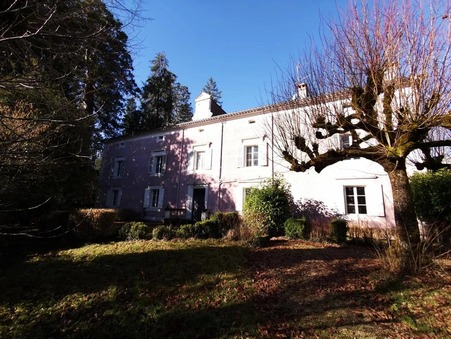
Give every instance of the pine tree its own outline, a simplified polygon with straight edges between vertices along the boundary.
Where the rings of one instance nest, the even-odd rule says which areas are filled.
[[[190,93],[188,87],[184,86],[177,82],[174,86],[174,96],[175,100],[174,113],[174,123],[180,123],[189,121],[192,119],[193,113],[191,105],[189,101],[190,99]]]
[[[222,102],[221,100],[222,96],[221,95],[222,91],[219,91],[219,90],[215,81],[211,76],[208,80],[207,84],[203,87],[202,91],[206,93],[211,95],[213,100],[220,106],[222,106]]]

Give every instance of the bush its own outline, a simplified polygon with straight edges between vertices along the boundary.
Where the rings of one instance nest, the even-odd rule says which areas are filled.
[[[184,224],[177,228],[175,232],[176,237],[183,239],[186,239],[195,237],[195,226],[192,224]]]
[[[77,238],[83,241],[92,241],[105,239],[113,236],[116,232],[114,225],[114,223],[117,217],[118,211],[114,209],[80,209],[70,215],[69,220],[70,227]]]
[[[252,188],[246,198],[244,205],[244,221],[246,225],[252,229],[257,236],[277,236],[283,234],[283,225],[285,221],[291,214],[292,197],[288,186],[281,178],[277,177],[265,182],[261,188]]]
[[[169,240],[173,239],[176,235],[176,233],[173,228],[169,227],[171,226],[160,225],[155,227],[152,232],[152,238],[156,240]]]
[[[330,226],[331,234],[331,238],[334,242],[338,243],[342,243],[346,242],[347,236],[348,227],[347,226],[347,221],[343,219],[336,219],[332,221],[331,220]]]
[[[286,220],[284,224],[285,235],[290,238],[295,239],[305,239],[309,238],[310,228],[307,221],[305,217],[299,218],[294,218],[294,217]]]
[[[417,173],[412,176],[410,182],[417,215],[426,225],[426,232],[430,235],[434,234],[439,243],[447,247],[451,245],[451,170],[441,170],[433,173]]]
[[[130,222],[122,225],[118,232],[118,235],[119,239],[124,240],[132,240],[145,239],[150,233],[151,235],[151,227],[146,224],[142,222]]]
[[[313,199],[306,199],[297,202],[296,206],[296,210],[294,214],[301,217],[305,217],[309,224],[310,228],[310,238],[317,240],[326,240],[330,235],[330,225],[331,221],[339,217],[338,212],[332,209],[327,206],[321,201]]]
[[[133,221],[140,220],[141,218],[139,213],[133,210],[129,209],[120,209],[119,208],[118,213],[117,221],[131,222]]]

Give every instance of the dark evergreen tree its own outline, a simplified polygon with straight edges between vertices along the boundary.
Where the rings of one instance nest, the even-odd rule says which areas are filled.
[[[123,125],[124,129],[124,134],[129,135],[133,135],[140,130],[141,120],[142,115],[141,111],[138,109],[135,98],[130,98],[127,103]]]
[[[180,123],[189,121],[192,119],[193,113],[191,103],[189,102],[190,98],[190,93],[188,87],[184,86],[177,82],[175,83],[173,91],[174,91],[175,104],[174,107],[174,123]]]
[[[221,100],[222,96],[221,95],[222,91],[219,91],[219,90],[216,83],[214,79],[210,77],[208,80],[207,84],[203,87],[202,91],[206,93],[211,95],[213,100],[220,106],[222,106],[222,102]]]

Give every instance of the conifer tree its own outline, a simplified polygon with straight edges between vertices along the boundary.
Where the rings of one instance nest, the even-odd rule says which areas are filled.
[[[202,91],[206,93],[211,95],[213,100],[220,106],[222,106],[222,102],[221,100],[222,96],[221,95],[222,91],[219,90],[217,86],[216,82],[211,76],[208,80],[207,84],[203,87]]]

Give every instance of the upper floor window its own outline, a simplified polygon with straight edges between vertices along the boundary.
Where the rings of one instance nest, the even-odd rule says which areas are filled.
[[[162,151],[156,151],[152,152],[152,154],[149,160],[149,173],[153,175],[159,175],[164,173],[166,169],[166,153],[163,149]]]
[[[250,146],[246,146],[245,149],[245,166],[247,167],[258,166],[258,146],[254,145]]]
[[[206,152],[204,151],[199,151],[195,152],[195,169],[198,170],[205,169],[205,156]]]
[[[125,158],[123,157],[117,157],[112,159],[111,174],[112,177],[116,178],[123,177],[125,173]]]
[[[361,186],[345,186],[346,212],[348,214],[367,214],[367,206],[365,192],[365,187]]]

